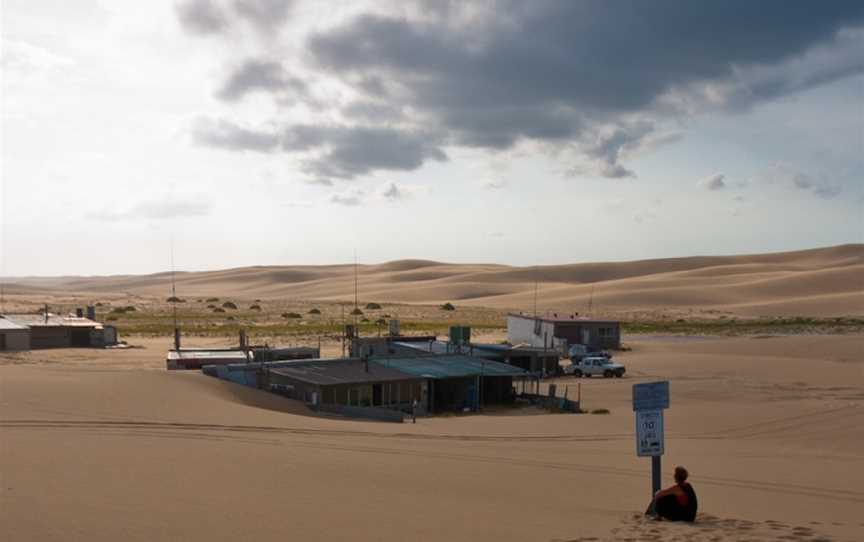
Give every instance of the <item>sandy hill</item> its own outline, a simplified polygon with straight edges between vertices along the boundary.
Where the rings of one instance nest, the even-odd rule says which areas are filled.
[[[539,284],[537,303],[542,310],[585,311],[590,303],[594,312],[610,313],[648,311],[720,311],[744,315],[784,315],[839,316],[864,314],[864,244],[854,244],[791,252],[732,256],[695,257],[524,267],[489,264],[455,264],[421,260],[404,260],[358,267],[360,297],[364,300],[430,304],[448,301],[460,305],[529,310],[534,304],[535,284]],[[177,294],[188,297],[217,296],[270,299],[343,300],[354,298],[354,265],[326,265],[322,266],[260,266],[214,271],[176,273]],[[136,276],[33,278],[12,279],[14,289],[166,296],[170,290],[171,273]]]

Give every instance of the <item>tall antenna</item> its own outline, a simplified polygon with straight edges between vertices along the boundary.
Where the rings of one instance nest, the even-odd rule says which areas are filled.
[[[590,316],[591,312],[593,304],[593,297],[594,293],[595,285],[592,284],[592,288],[590,293],[588,307],[586,313]]]
[[[355,300],[354,306],[355,310],[359,308],[358,303],[358,271],[357,254],[355,248],[354,255],[354,302]]]
[[[534,316],[536,319],[537,315],[537,303],[539,287],[539,281],[535,278],[534,300],[533,305],[533,310]]]
[[[175,350],[180,351],[180,332],[178,324],[176,287],[174,255],[174,239],[172,235],[170,242],[171,281],[171,300],[173,308],[174,338]]]

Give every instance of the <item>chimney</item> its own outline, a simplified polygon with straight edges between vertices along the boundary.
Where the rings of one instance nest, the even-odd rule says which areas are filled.
[[[83,318],[84,316],[84,311],[83,309],[79,307],[80,308],[76,308],[75,313],[76,311],[76,317],[79,318]]]
[[[88,319],[96,321],[96,313],[95,306],[93,305],[88,305],[86,308],[86,314]]]

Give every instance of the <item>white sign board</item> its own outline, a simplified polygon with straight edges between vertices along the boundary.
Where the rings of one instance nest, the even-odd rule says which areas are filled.
[[[664,435],[663,412],[660,408],[653,410],[640,410],[636,412],[636,432],[637,456],[661,456],[664,452]]]

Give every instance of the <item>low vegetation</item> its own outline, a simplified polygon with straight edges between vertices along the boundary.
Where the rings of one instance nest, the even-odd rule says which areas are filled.
[[[313,308],[308,311],[308,314],[313,315],[320,315],[321,313],[320,309],[316,308]]]
[[[454,311],[457,309],[456,308],[452,303],[448,302],[440,306],[441,310],[450,311]]]
[[[171,303],[185,303],[185,300],[176,296],[171,296],[166,299],[166,302]]]
[[[249,307],[250,310],[260,311],[259,312],[262,310],[261,306],[257,304],[254,304]]]
[[[222,308],[225,309],[231,309],[235,310],[238,308],[236,304],[230,301],[227,301],[222,304]]]
[[[372,302],[366,304],[365,308],[368,310],[379,310],[382,308],[380,304]]]

